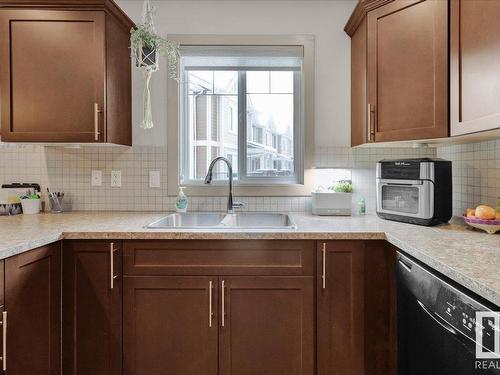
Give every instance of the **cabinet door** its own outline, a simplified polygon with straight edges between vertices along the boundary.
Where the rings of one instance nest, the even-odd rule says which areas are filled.
[[[217,375],[218,369],[217,355],[218,351],[217,300],[217,278],[213,277],[124,277],[124,375],[174,374],[191,375]]]
[[[318,252],[318,267],[317,300],[318,306],[317,335],[318,375],[355,375],[364,373],[363,330],[363,311],[365,307],[363,299],[363,242],[340,241],[342,242],[319,243],[320,248]]]
[[[6,344],[6,375],[52,375],[60,373],[60,352],[61,302],[61,254],[60,243],[55,243],[5,260],[5,307],[8,317]]]
[[[500,72],[499,68],[500,54],[500,45],[498,41],[500,33],[500,2],[488,0],[451,0],[451,33],[450,37],[451,47],[450,101],[451,109],[451,135],[458,135],[492,129],[500,128]]]
[[[368,59],[368,125],[371,138],[378,142],[448,137],[448,1],[438,0],[401,0],[387,4],[368,13]]]
[[[317,375],[357,375],[366,373],[372,375],[395,375],[395,314],[394,271],[395,251],[387,247],[385,241],[331,241],[318,244],[317,267]]]
[[[5,304],[4,297],[5,287],[4,260],[0,260],[0,311],[1,317],[0,322],[1,320],[0,328],[1,326],[0,353],[1,358],[0,363],[0,371],[3,371],[3,367],[6,362],[4,361],[5,355],[3,341],[3,336],[6,332],[4,323],[6,314],[5,307],[4,302]]]
[[[63,264],[63,373],[77,375],[116,375],[121,374],[122,354],[121,319],[122,315],[121,306],[122,302],[121,295],[122,284],[121,269],[121,242],[97,241],[64,241]]]
[[[362,21],[351,38],[351,146],[357,146],[371,141],[369,131],[367,124],[367,94],[366,89],[367,67],[367,22],[365,16]]]
[[[312,375],[314,371],[314,356],[313,277],[241,277],[220,277],[221,299],[220,343],[220,363],[221,375],[274,375],[278,374],[299,375]]]
[[[0,48],[1,118],[2,140],[7,141],[50,142],[88,142],[103,141],[104,122],[103,110],[105,85],[104,76],[105,72],[104,51],[105,42],[104,25],[104,12],[84,11],[10,10],[3,10],[0,14]]]

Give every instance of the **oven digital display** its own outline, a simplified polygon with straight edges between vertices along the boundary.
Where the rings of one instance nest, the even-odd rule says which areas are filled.
[[[414,161],[395,161],[387,162],[381,161],[381,178],[386,179],[400,179],[415,180],[420,179],[420,162]]]
[[[419,207],[419,189],[413,186],[391,185],[384,185],[382,188],[382,196],[381,203],[383,209],[397,212],[406,213],[417,214]]]

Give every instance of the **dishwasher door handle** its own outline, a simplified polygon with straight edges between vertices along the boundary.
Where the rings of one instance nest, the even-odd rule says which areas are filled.
[[[412,272],[412,265],[410,264],[408,264],[401,259],[399,259],[398,262],[402,268],[409,272]]]
[[[457,331],[453,328],[447,324],[444,323],[439,320],[438,319],[424,304],[417,299],[416,301],[425,313],[430,317],[437,323],[442,327],[448,331],[450,333],[454,335],[457,335]]]

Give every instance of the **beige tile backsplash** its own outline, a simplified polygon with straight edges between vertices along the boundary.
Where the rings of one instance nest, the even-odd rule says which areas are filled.
[[[167,154],[165,148],[138,146],[132,147],[86,146],[79,148],[69,148],[48,146],[0,144],[0,183],[23,182],[36,182],[41,184],[43,191],[48,187],[54,191],[66,192],[65,209],[82,210],[172,211],[176,197],[167,196]],[[437,156],[452,160],[454,164],[454,213],[458,214],[466,207],[482,202],[493,204],[495,197],[500,195],[500,172],[499,168],[500,141],[437,148]],[[353,200],[355,206],[361,196],[366,198],[368,212],[375,209],[375,162],[383,158],[436,157],[436,148],[375,148],[323,147],[316,150],[316,166],[322,168],[338,168],[351,169],[355,192]],[[246,204],[245,211],[293,211],[302,212],[310,210],[310,197],[236,197]],[[224,210],[226,206],[226,197],[190,197],[190,211]],[[161,188],[149,188],[149,170],[159,170],[161,175]],[[111,170],[120,170],[122,174],[122,188],[110,187]],[[95,169],[103,172],[103,183],[101,187],[93,187],[90,182],[91,172]]]
[[[469,207],[475,207],[480,204],[488,204],[495,207],[497,198],[500,197],[500,140],[494,140],[477,143],[458,145],[442,146],[437,149],[437,156],[444,159],[451,160],[453,164],[453,214],[459,216]]]

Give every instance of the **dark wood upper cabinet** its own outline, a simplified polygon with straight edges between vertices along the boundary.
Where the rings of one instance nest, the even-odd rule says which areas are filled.
[[[318,244],[317,266],[317,375],[356,375],[360,374],[381,375],[396,375],[395,348],[395,299],[394,270],[395,252],[387,248],[384,241],[331,241]]]
[[[63,346],[63,374],[72,375],[118,375],[122,373],[122,286],[121,241],[98,241],[87,240],[83,241],[64,241],[62,280],[63,322],[62,342]]]
[[[131,145],[131,64],[129,46],[129,32],[133,24],[123,12],[111,1],[97,0],[91,3],[54,1],[36,2],[3,2],[0,6],[0,71],[1,135],[3,141],[16,142],[92,142]]]
[[[395,1],[365,1],[370,4],[366,17],[358,15],[356,25],[352,19],[345,29],[351,36],[351,146],[374,142],[400,141],[439,138],[449,136],[448,100],[448,2],[441,0],[397,0]]]
[[[218,375],[218,369],[218,290],[216,277],[188,276],[174,276],[170,277],[152,276],[144,277],[126,276],[124,280],[124,375],[178,374],[187,375]]]
[[[221,302],[220,343],[220,374],[229,375],[274,375],[278,374],[299,375],[314,375],[314,338],[313,277],[253,277],[220,277]]]
[[[367,51],[366,45],[367,41],[367,22],[365,16],[351,37],[351,146],[357,146],[369,142],[370,136],[367,124]]]
[[[7,357],[6,370],[6,375],[52,375],[61,373],[61,247],[60,243],[55,243],[9,258],[5,259],[5,309],[8,319],[6,342],[6,353]]]
[[[451,135],[459,135],[493,129],[500,128],[500,73],[499,69],[500,51],[500,2],[488,0],[451,0],[450,51],[451,117]]]
[[[368,126],[371,137],[375,142],[410,140],[448,137],[448,2],[441,0],[411,0],[407,1],[399,0],[371,11],[367,17],[367,112]]]

